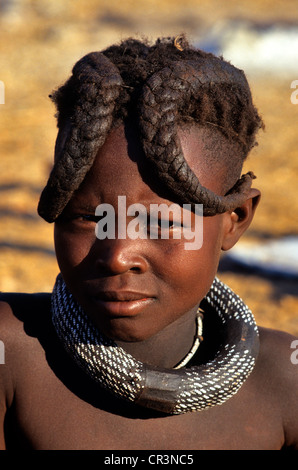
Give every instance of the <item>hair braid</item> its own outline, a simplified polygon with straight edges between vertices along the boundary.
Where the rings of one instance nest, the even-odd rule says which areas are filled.
[[[80,185],[94,161],[97,151],[103,144],[110,129],[113,119],[113,113],[118,96],[122,80],[118,70],[103,54],[95,52],[84,57],[73,67],[73,74],[69,81],[53,96],[57,103],[66,96],[69,104],[68,110],[62,110],[58,120],[59,131],[55,151],[55,163],[46,186],[43,191],[39,202],[38,211],[41,216],[49,222],[54,221],[60,214],[70,199],[73,193]]]
[[[73,76],[52,96],[58,111],[58,135],[56,145],[54,166],[39,203],[38,213],[49,222],[54,221],[61,213],[91,167],[97,152],[104,142],[113,122],[132,118],[139,122],[140,137],[146,158],[162,184],[167,186],[180,203],[203,203],[204,215],[212,215],[234,209],[242,203],[254,177],[251,172],[241,177],[230,191],[224,196],[220,196],[203,187],[184,159],[177,131],[180,123],[193,122],[203,127],[217,130],[233,143],[237,143],[238,155],[230,157],[229,168],[240,168],[249,151],[255,144],[255,135],[263,124],[252,102],[251,94],[244,73],[222,59],[189,46],[184,38],[159,38],[153,46],[131,38],[118,45],[113,45],[101,53],[95,52],[84,57],[73,67]]]
[[[200,95],[206,96],[204,87],[215,84],[236,83],[242,86],[247,84],[244,74],[228,64],[224,64],[220,59],[212,58],[207,62],[203,60],[194,61],[174,62],[171,68],[167,67],[153,75],[145,84],[139,107],[139,117],[142,143],[145,154],[152,164],[157,176],[174,194],[183,203],[202,203],[204,210],[204,215],[213,215],[233,209],[241,204],[246,196],[246,192],[250,187],[253,176],[251,172],[243,176],[227,196],[219,196],[201,185],[197,177],[191,170],[184,157],[177,134],[177,123],[179,114],[186,103]],[[210,116],[206,112],[202,117],[206,123],[212,124],[214,110],[211,106]]]

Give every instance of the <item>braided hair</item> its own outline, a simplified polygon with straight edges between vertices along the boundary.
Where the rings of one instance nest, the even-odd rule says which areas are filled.
[[[225,196],[221,196],[202,186],[184,158],[177,130],[182,123],[193,122],[202,127],[217,130],[230,142],[237,144],[237,158],[242,164],[251,148],[256,144],[255,137],[258,129],[264,125],[253,104],[249,86],[243,72],[220,58],[190,46],[184,36],[158,39],[154,45],[134,39],[128,39],[101,52],[92,52],[77,62],[68,81],[51,96],[57,108],[57,124],[59,129],[56,143],[54,166],[39,201],[38,212],[47,222],[53,222],[58,218],[92,166],[96,155],[113,126],[118,122],[132,119],[138,124],[138,133],[144,153],[144,157],[159,181],[182,203],[203,204],[204,215],[215,215],[241,206],[255,176],[250,172],[240,178]]]

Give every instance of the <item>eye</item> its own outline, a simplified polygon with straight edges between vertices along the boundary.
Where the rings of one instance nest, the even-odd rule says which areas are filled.
[[[162,219],[158,219],[157,223],[159,228],[162,230],[166,230],[168,229],[172,230],[177,229],[181,229],[183,225],[180,220],[174,220]]]
[[[148,231],[152,238],[173,238],[175,232],[176,235],[175,237],[176,239],[182,229],[182,225],[180,220],[171,219],[165,218],[159,218],[151,217],[148,221]]]
[[[184,226],[183,225],[180,220],[169,220],[169,228],[172,229],[180,229]]]
[[[100,216],[96,216],[93,214],[81,213],[77,213],[73,212],[75,213],[66,213],[59,217],[59,218],[58,222],[62,223],[62,224],[71,226],[75,227],[75,226],[79,227],[79,226],[83,227],[84,226],[88,227],[88,226],[96,224],[101,218]]]
[[[102,217],[100,216],[96,216],[92,214],[83,214],[78,216],[74,218],[78,219],[82,219],[80,220],[84,221],[97,223]]]

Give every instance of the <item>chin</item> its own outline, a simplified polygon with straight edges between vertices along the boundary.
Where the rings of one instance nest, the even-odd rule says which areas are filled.
[[[105,335],[109,338],[116,342],[130,343],[141,342],[146,340],[150,338],[156,334],[156,331],[152,331],[152,329],[147,327],[147,328],[142,325],[138,325],[139,322],[137,320],[130,318],[114,318],[104,323],[96,324],[97,328]]]

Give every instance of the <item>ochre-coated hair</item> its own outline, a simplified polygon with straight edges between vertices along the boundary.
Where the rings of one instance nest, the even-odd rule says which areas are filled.
[[[54,166],[39,202],[38,213],[49,222],[55,222],[92,167],[95,157],[113,126],[120,121],[130,121],[136,123],[145,158],[161,185],[165,186],[180,203],[203,204],[204,215],[213,215],[237,208],[243,202],[255,176],[250,172],[242,176],[224,196],[216,194],[201,185],[197,177],[185,161],[178,136],[178,126],[187,123],[195,123],[199,126],[222,134],[229,143],[237,145],[237,151],[230,157],[238,159],[229,165],[241,168],[249,151],[256,143],[256,133],[263,124],[253,103],[249,86],[243,72],[220,58],[190,46],[183,35],[178,37],[158,39],[154,45],[134,39],[128,39],[101,52],[93,52],[85,56],[74,65],[71,78],[51,96],[57,107],[58,138],[56,142]]]

